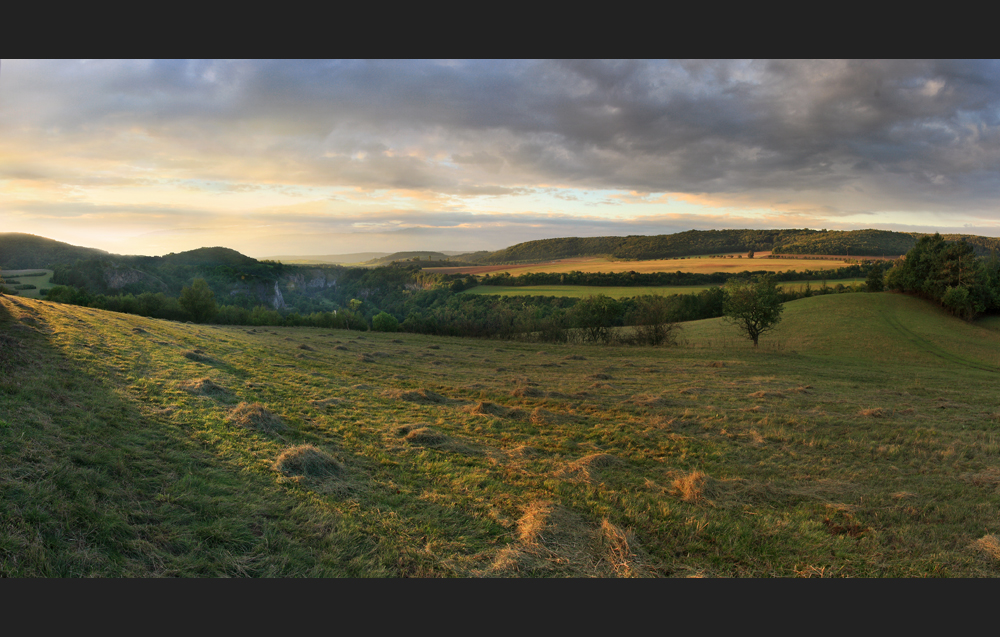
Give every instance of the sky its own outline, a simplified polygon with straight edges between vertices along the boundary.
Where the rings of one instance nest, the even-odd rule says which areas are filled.
[[[569,236],[648,235],[721,228],[878,229],[1000,235],[1000,63],[994,61],[230,61],[24,61],[0,60],[0,232],[24,232],[120,254],[158,255],[209,246],[227,246],[254,257],[408,250],[495,250],[527,240]]]

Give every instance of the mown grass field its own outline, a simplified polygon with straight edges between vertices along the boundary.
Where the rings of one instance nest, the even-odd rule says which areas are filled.
[[[14,280],[24,284],[31,284],[36,286],[35,289],[25,290],[17,290],[18,296],[35,299],[41,298],[41,291],[52,287],[51,278],[53,274],[53,270],[33,269],[28,270],[6,270],[0,271],[0,275],[9,287],[13,284],[9,283]]]
[[[766,271],[773,272],[835,269],[846,266],[844,259],[826,258],[766,258],[771,253],[763,252],[752,258],[736,258],[737,255],[712,255],[681,257],[669,259],[636,261],[614,261],[604,258],[589,258],[567,259],[543,263],[502,266],[464,266],[444,268],[424,268],[431,272],[481,274],[499,272],[507,272],[514,276],[531,272],[554,273],[565,273],[574,271],[589,272],[628,272],[633,271],[641,273],[662,272],[691,272],[708,274],[717,272],[738,273],[745,271]]]
[[[686,324],[678,348],[567,346],[292,328],[230,328],[174,323],[13,297],[0,297],[0,574],[14,576],[664,576],[897,577],[1000,575],[1000,417],[996,389],[1000,371],[1000,331],[954,319],[922,301],[890,293],[819,296],[788,303],[782,325],[755,350],[718,319]]]
[[[462,292],[468,294],[510,296],[551,296],[581,298],[601,294],[617,299],[636,296],[653,295],[666,296],[678,294],[694,294],[717,286],[710,285],[696,286],[584,286],[562,285],[534,286],[494,286],[480,285]],[[807,284],[815,291],[823,285],[823,281],[791,281],[776,284],[780,288],[785,289],[804,290]],[[856,287],[865,279],[850,278],[848,279],[833,279],[825,282],[830,288],[839,284]]]

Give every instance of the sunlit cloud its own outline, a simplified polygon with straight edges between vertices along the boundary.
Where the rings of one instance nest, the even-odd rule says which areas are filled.
[[[720,227],[934,228],[968,227],[997,235],[1000,188],[1000,76],[997,62],[925,61],[439,62],[377,61],[258,62],[254,61],[4,61],[0,73],[0,231],[24,231],[110,250],[145,254],[211,245],[282,254],[384,249],[497,249],[526,239],[603,234],[647,234]]]

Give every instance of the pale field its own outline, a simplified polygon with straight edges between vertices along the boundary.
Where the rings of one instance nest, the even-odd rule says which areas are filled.
[[[500,266],[476,266],[445,268],[424,268],[428,271],[446,273],[480,274],[506,272],[516,276],[527,273],[566,273],[575,271],[588,272],[627,272],[634,271],[640,273],[669,272],[712,273],[718,272],[735,273],[746,271],[766,271],[771,272],[834,269],[846,266],[844,260],[832,258],[768,258],[770,252],[761,252],[753,259],[717,255],[682,257],[670,259],[639,261],[614,261],[604,258],[567,259],[541,263]]]
[[[491,286],[481,285],[462,292],[466,294],[508,296],[550,296],[578,298],[602,294],[616,299],[649,295],[668,296],[678,294],[694,294],[719,286],[715,285],[687,286],[585,286],[563,285],[531,286]],[[808,284],[814,292],[821,288],[825,281],[791,281],[778,283],[777,287],[786,290],[803,291]],[[864,280],[859,278],[825,280],[826,285],[832,287],[842,283],[845,287],[857,287]]]

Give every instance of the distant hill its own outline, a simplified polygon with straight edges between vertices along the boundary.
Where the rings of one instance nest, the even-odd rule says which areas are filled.
[[[407,251],[394,253],[370,260],[361,264],[365,266],[373,266],[388,265],[394,262],[414,261],[418,260],[422,262],[447,262],[456,261],[464,263],[469,262],[464,258],[466,254],[458,253],[458,257],[453,253],[429,251]]]
[[[209,265],[231,265],[236,266],[254,264],[258,263],[257,260],[225,247],[212,247],[192,250],[179,253],[171,253],[161,257],[164,262],[170,263],[196,266]]]
[[[539,261],[580,257],[608,257],[621,260],[646,260],[715,253],[770,250],[774,247],[801,235],[819,231],[801,230],[745,230],[715,230],[701,231],[695,230],[668,235],[619,237],[613,236],[580,238],[574,237],[531,241],[515,245],[490,254],[478,261],[485,264],[525,263]]]
[[[282,255],[265,257],[265,260],[277,261],[290,264],[307,264],[320,263],[343,264],[353,264],[360,263],[381,258],[389,255],[391,253],[379,252],[361,252],[359,253],[336,254],[320,255]]]
[[[492,253],[463,254],[460,258],[488,265],[527,263],[581,257],[606,257],[618,260],[648,260],[710,254],[769,250],[777,254],[815,254],[853,256],[895,256],[907,253],[924,233],[905,233],[871,229],[847,231],[796,229],[766,230],[735,229],[731,230],[693,230],[669,235],[617,237],[613,236],[579,238],[575,237],[538,240],[521,243]],[[1000,249],[1000,239],[969,235],[943,235],[947,241],[967,240],[981,255]]]
[[[72,263],[80,259],[112,256],[107,251],[77,246],[34,235],[23,233],[0,233],[0,268],[8,269],[50,268],[59,264]]]
[[[812,254],[862,256],[896,256],[906,254],[915,244],[917,240],[915,234],[869,229],[852,231],[820,231],[794,237],[772,248],[775,254]]]

